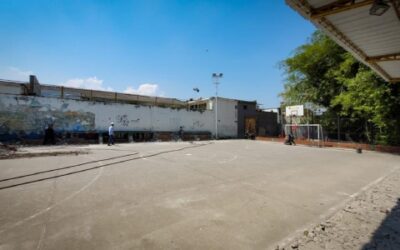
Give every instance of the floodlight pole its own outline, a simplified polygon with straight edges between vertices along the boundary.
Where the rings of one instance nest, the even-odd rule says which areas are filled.
[[[223,77],[223,74],[221,73],[213,73],[212,76],[216,88],[215,99],[215,139],[218,139],[218,91],[219,79]]]
[[[337,139],[339,144],[340,140],[340,116],[338,113],[337,118],[337,135],[338,139]]]

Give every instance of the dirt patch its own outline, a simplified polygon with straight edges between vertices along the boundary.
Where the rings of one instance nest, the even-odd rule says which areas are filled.
[[[87,154],[90,152],[87,150],[76,150],[64,151],[66,150],[60,151],[39,152],[21,152],[16,149],[14,150],[4,149],[0,149],[0,160],[8,159],[25,158],[38,157],[53,156],[68,155],[72,155]]]
[[[6,145],[1,143],[0,144],[0,158],[4,157],[8,157],[15,154],[17,151],[17,147],[15,146]]]

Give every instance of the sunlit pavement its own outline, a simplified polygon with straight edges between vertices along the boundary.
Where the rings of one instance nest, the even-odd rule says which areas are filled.
[[[239,140],[211,142],[149,143],[121,144],[109,147],[105,145],[80,146],[75,148],[89,150],[89,154],[55,156],[0,160],[0,249],[267,249],[307,225],[317,222],[340,207],[349,197],[399,167],[400,158],[394,155],[369,152],[358,154],[351,150],[344,150],[291,146],[266,142]]]

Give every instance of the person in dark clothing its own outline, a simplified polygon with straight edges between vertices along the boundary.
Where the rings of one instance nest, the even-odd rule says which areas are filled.
[[[178,132],[179,138],[179,139],[183,141],[183,128],[181,125],[180,128]]]
[[[292,133],[289,133],[287,138],[285,142],[286,145],[296,145],[295,140],[294,142],[294,137]]]
[[[45,134],[43,144],[44,145],[50,144],[53,145],[55,144],[55,133],[53,128],[53,124],[50,124],[45,130]]]

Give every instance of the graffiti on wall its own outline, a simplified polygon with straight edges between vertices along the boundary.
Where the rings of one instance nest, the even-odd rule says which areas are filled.
[[[205,124],[199,121],[194,121],[192,127],[194,129],[199,129],[204,128],[205,125],[203,125]]]
[[[129,125],[129,121],[130,122],[127,115],[126,114],[124,115],[118,115],[117,118],[117,123],[118,123],[123,126],[126,127],[130,126]]]
[[[78,132],[94,130],[95,126],[95,116],[93,113],[82,111],[73,111],[67,110],[68,104],[62,103],[58,109],[46,103],[42,103],[37,99],[33,97],[15,97],[16,104],[5,104],[0,100],[0,135],[20,134],[31,135],[33,136],[42,134],[45,128],[51,124],[56,131]]]
[[[198,112],[166,108],[142,106],[137,105],[99,102],[93,102],[56,98],[34,96],[12,95],[0,94],[0,141],[19,139],[38,139],[43,137],[44,131],[47,126],[53,125],[54,130],[63,136],[68,136],[66,132],[78,132],[84,134],[89,133],[106,132],[111,121],[115,123],[116,131],[160,131],[164,132],[173,131],[178,131],[181,126],[187,131],[214,131],[214,114],[210,111]]]
[[[139,122],[140,120],[140,118],[135,119],[133,120],[129,120],[129,119],[128,115],[124,114],[125,115],[117,115],[116,117],[116,121],[120,126],[125,127],[129,127],[129,124],[132,122]]]

